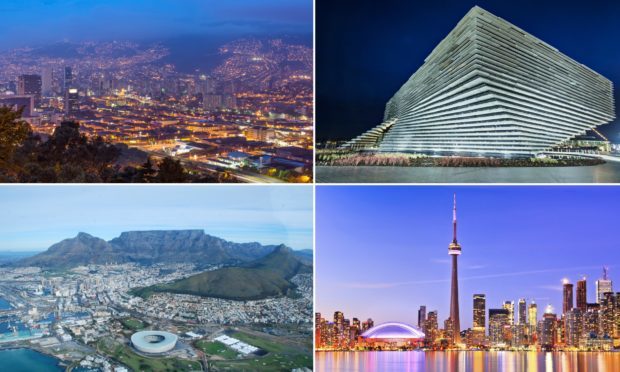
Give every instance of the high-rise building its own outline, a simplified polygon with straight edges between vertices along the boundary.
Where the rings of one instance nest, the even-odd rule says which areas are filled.
[[[508,321],[510,326],[514,325],[514,301],[506,300],[505,302],[504,300],[503,307],[504,309],[508,310]]]
[[[537,324],[537,304],[536,304],[533,299],[530,304],[528,309],[528,313],[529,325],[533,328],[535,329]]]
[[[341,311],[337,311],[334,313],[334,317],[333,319],[335,327],[338,329],[338,332],[342,333],[344,329],[344,315]]]
[[[40,75],[28,74],[18,76],[18,81],[17,94],[22,96],[27,95],[33,96],[34,102],[35,107],[39,105],[41,100],[42,88],[42,81]]]
[[[614,293],[610,292],[604,292],[600,304],[600,311],[599,313],[600,317],[599,321],[600,327],[600,335],[603,336],[613,337],[615,328],[615,298]]]
[[[509,311],[504,308],[500,309],[489,309],[489,339],[492,345],[496,345],[506,343],[506,329],[510,328],[509,319]]]
[[[68,117],[74,115],[78,112],[79,108],[79,94],[77,88],[69,88],[66,92],[64,105],[65,113]]]
[[[566,313],[565,326],[565,342],[567,346],[574,347],[579,347],[580,343],[583,338],[584,332],[584,319],[583,314],[579,308],[572,308]]]
[[[315,314],[315,348],[319,348],[323,346],[321,342],[322,338],[321,329],[322,331],[321,324],[322,322],[321,313],[317,312]]]
[[[452,343],[460,343],[460,322],[459,311],[458,288],[458,257],[461,253],[461,247],[457,240],[457,228],[456,205],[456,194],[454,194],[453,211],[453,239],[449,246],[449,254],[452,258],[452,267],[451,290],[450,313],[451,326],[453,327],[452,332]]]
[[[610,122],[615,118],[615,112],[612,82],[521,29],[475,5],[430,54],[419,68],[387,103],[382,123],[345,144],[342,148],[365,149],[382,152],[407,152],[452,155],[480,156],[527,157],[553,149],[588,130]]]
[[[65,95],[68,89],[73,87],[73,76],[72,69],[70,66],[66,66],[64,69],[62,92]]]
[[[568,281],[568,279],[564,279],[563,282],[563,303],[562,314],[567,314],[573,307],[573,284]]]
[[[526,300],[524,298],[520,298],[518,301],[518,324],[521,325],[527,325],[527,321]]]
[[[557,336],[557,317],[550,305],[549,305],[545,311],[543,317],[538,326],[539,334],[538,338],[539,344],[543,349],[547,350],[551,349],[556,346]]]
[[[424,330],[425,335],[425,339],[428,345],[428,346],[432,346],[436,340],[438,335],[438,314],[436,310],[428,312]]]
[[[584,314],[584,333],[585,337],[594,338],[598,338],[600,330],[600,304],[596,303],[588,303],[587,306],[586,311]]]
[[[47,66],[43,68],[42,73],[42,94],[47,96],[51,94],[53,89],[53,70],[51,67]]]
[[[425,305],[421,305],[418,311],[418,326],[420,329],[424,329],[424,323],[426,319],[426,307]]]
[[[577,281],[576,296],[576,306],[582,313],[582,314],[586,312],[587,308],[587,294],[586,279],[584,276],[581,280]]]
[[[16,111],[23,108],[22,117],[32,117],[34,110],[34,100],[33,96],[28,95],[24,96],[12,95],[0,95],[0,107],[9,107]]]
[[[484,294],[473,294],[473,328],[481,328],[484,330],[486,327],[486,298]]]
[[[611,292],[613,291],[612,286],[612,282],[608,277],[608,269],[607,267],[603,267],[603,277],[600,279],[596,281],[596,299],[597,303],[601,303],[601,301],[603,298],[605,293],[607,292]]]

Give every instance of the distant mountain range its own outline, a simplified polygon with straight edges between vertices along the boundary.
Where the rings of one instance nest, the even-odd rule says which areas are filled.
[[[295,275],[305,273],[312,274],[312,267],[306,264],[288,247],[280,245],[267,255],[254,261],[235,267],[227,267],[194,275],[168,284],[162,284],[134,290],[134,294],[146,298],[155,292],[166,292],[236,300],[255,300],[270,297],[278,297],[286,295],[292,295],[296,286],[289,280]]]
[[[120,236],[109,241],[104,240],[82,232],[73,238],[67,239],[53,245],[43,252],[17,261],[13,265],[22,266],[36,266],[46,269],[66,269],[78,266],[92,264],[125,263],[136,263],[147,265],[162,263],[196,263],[200,268],[212,265],[237,265],[249,262],[265,256],[274,251],[279,246],[273,245],[262,245],[258,243],[235,243],[206,234],[201,230],[159,230],[157,231],[135,231],[123,232]],[[291,252],[301,260],[307,263],[312,261],[312,250],[307,250]]]

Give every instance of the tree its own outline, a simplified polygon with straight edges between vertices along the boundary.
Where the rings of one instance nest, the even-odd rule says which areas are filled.
[[[150,157],[149,158],[148,156],[146,161],[141,167],[138,171],[138,177],[136,181],[137,182],[142,182],[144,183],[153,182],[154,178],[154,177],[157,172],[154,167]]]
[[[32,132],[30,125],[21,119],[23,108],[15,111],[8,107],[0,107],[0,167],[4,170],[8,169],[13,171],[16,169],[13,165],[13,157],[16,150],[31,134]]]
[[[159,170],[156,179],[157,182],[166,183],[182,183],[188,181],[189,176],[182,165],[179,160],[175,160],[169,157],[165,157],[158,165]]]

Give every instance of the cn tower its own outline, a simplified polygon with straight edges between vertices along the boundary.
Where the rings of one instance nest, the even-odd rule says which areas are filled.
[[[461,247],[457,241],[457,228],[456,205],[456,194],[454,194],[453,219],[453,239],[449,246],[449,253],[452,257],[452,269],[451,290],[450,313],[450,317],[453,328],[453,343],[456,344],[460,343],[460,322],[459,311],[458,288],[458,257],[461,253]]]

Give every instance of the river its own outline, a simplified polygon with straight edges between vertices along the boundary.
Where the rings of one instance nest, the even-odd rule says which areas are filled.
[[[620,183],[620,162],[608,162],[603,164],[592,166],[560,167],[401,167],[379,166],[316,166],[316,179],[318,183]]]

